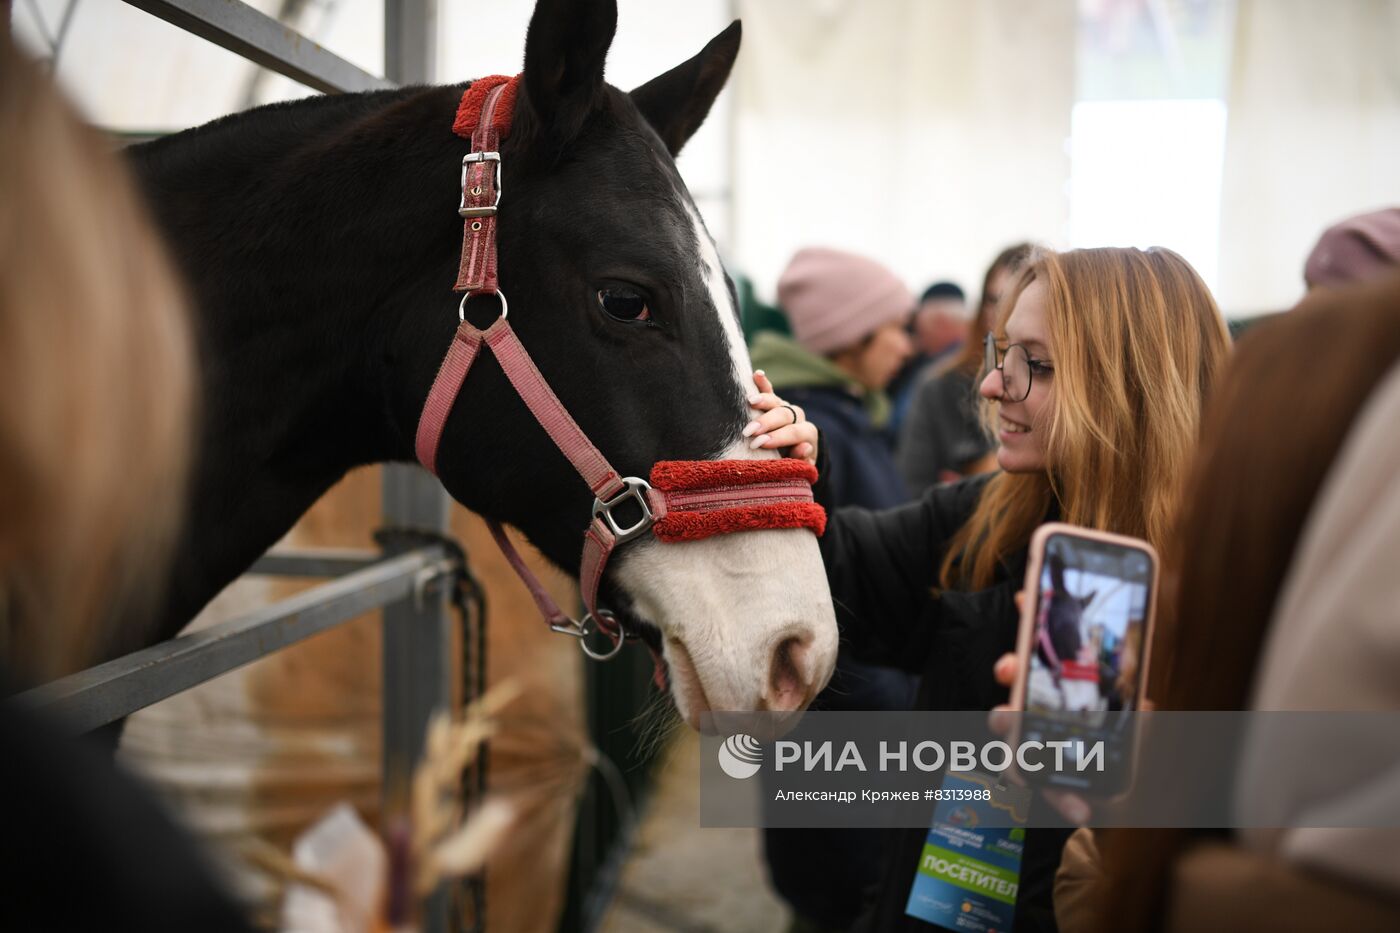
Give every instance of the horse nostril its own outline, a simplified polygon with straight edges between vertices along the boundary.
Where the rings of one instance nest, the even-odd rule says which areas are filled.
[[[813,637],[809,634],[802,636],[794,636],[783,639],[775,648],[770,668],[767,708],[776,711],[791,711],[801,708],[808,699],[807,655]]]

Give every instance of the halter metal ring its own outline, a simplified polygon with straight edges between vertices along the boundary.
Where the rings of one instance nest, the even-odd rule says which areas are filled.
[[[580,648],[589,658],[599,661],[608,661],[620,652],[626,641],[620,626],[611,612],[599,610],[596,618],[592,613],[586,614],[580,622],[580,628],[583,633],[580,637]],[[590,647],[588,636],[595,632],[602,632],[612,643],[610,648],[603,652],[599,652]],[[611,631],[599,624],[599,618],[605,618],[611,622]]]
[[[646,492],[652,488],[648,482],[637,477],[626,477],[621,480],[625,485],[625,489],[610,500],[605,501],[596,497],[593,507],[593,516],[602,518],[615,537],[617,544],[622,544],[646,533],[652,526],[655,520],[646,497]],[[622,528],[612,514],[612,510],[630,499],[636,501],[643,515],[635,524]]]
[[[501,308],[500,319],[505,320],[508,316],[508,303],[504,292],[498,290],[493,293],[484,293],[480,291],[469,291],[464,294],[459,305],[459,321],[465,321],[465,307],[469,299],[477,295],[486,294],[495,294],[499,299]]]
[[[588,657],[600,661],[610,660],[619,653],[625,642],[625,637],[613,614],[606,610],[599,610],[596,618],[592,613],[585,614],[581,620],[568,619],[562,623],[551,623],[550,630],[577,638],[581,649]],[[602,632],[612,643],[611,648],[603,653],[590,648],[588,638],[596,632]],[[608,619],[611,624],[611,630],[600,625],[598,621],[599,617]],[[618,633],[613,636],[612,631]]]

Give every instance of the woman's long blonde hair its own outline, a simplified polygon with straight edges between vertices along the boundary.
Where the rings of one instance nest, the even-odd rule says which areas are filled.
[[[0,314],[0,662],[22,681],[31,682],[86,666],[113,647],[100,631],[102,622],[158,587],[184,492],[192,380],[191,341],[182,297],[169,263],[110,140],[84,124],[36,65],[0,36]]]
[[[1055,504],[1061,521],[1144,538],[1160,549],[1165,546],[1179,503],[1183,481],[1198,434],[1204,399],[1229,351],[1230,336],[1213,297],[1195,270],[1176,253],[1166,249],[1100,248],[1035,254],[1005,302],[997,328],[1001,333],[1020,294],[1036,280],[1044,285],[1054,383],[1048,423],[1047,471],[1034,474],[999,474],[990,481],[973,515],[954,537],[940,570],[943,588],[984,588],[993,582],[999,562],[1026,546],[1032,533]],[[995,406],[988,402],[983,413],[992,421]]]

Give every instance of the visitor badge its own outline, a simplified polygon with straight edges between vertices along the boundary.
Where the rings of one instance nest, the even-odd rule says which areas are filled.
[[[933,820],[917,865],[906,909],[908,915],[951,930],[999,933],[1012,929],[1027,822],[1032,795],[1031,789],[1003,782],[1000,778],[980,772],[945,773]]]

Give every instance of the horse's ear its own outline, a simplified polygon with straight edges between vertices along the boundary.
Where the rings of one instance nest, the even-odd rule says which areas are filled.
[[[741,36],[741,23],[736,20],[712,40],[693,58],[632,91],[631,96],[638,109],[660,136],[673,156],[677,154],[706,118],[714,101],[726,82],[738,52]]]
[[[601,98],[605,58],[616,31],[617,13],[616,0],[537,0],[527,33],[524,72],[525,98],[537,129],[561,145],[574,139]]]

